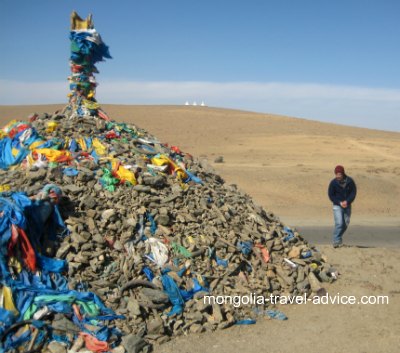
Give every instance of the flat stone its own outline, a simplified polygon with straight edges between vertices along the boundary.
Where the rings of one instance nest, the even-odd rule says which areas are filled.
[[[142,287],[141,292],[146,298],[155,303],[167,303],[169,302],[169,298],[167,294],[161,290],[149,288],[143,288]]]
[[[47,349],[52,353],[66,353],[67,351],[67,347],[59,342],[53,341],[47,346]]]
[[[196,301],[196,309],[201,312],[202,312],[206,310],[212,306],[211,303],[209,303],[202,298],[201,298]]]
[[[181,197],[181,194],[173,194],[169,196],[162,199],[161,202],[162,204],[169,203],[173,201],[174,201],[180,197]]]
[[[90,209],[94,208],[97,204],[96,200],[91,196],[88,196],[83,198],[82,203],[86,208]]]
[[[132,188],[136,191],[142,193],[149,193],[151,192],[151,188],[150,186],[140,185],[136,185]]]
[[[164,329],[163,322],[160,317],[150,320],[147,324],[147,329],[149,334],[162,334],[164,333]]]
[[[61,314],[56,314],[55,318],[53,321],[51,326],[55,329],[61,330],[62,331],[76,333],[74,332],[79,332],[80,330],[73,322],[67,319]]]
[[[133,315],[135,316],[139,316],[141,313],[139,303],[136,299],[130,299],[128,302],[127,307],[128,311]]]
[[[73,232],[71,235],[72,242],[78,245],[86,243],[90,238],[90,233],[86,232],[82,232],[78,233],[77,232]]]
[[[111,217],[115,215],[116,212],[115,209],[108,209],[104,211],[103,211],[101,216],[103,220],[108,221]]]
[[[301,248],[295,246],[289,251],[288,256],[290,259],[297,258],[299,258],[301,253]]]
[[[144,185],[146,185],[156,187],[162,187],[166,184],[166,180],[165,177],[161,176],[145,176],[144,178],[143,176],[143,181]]]
[[[81,193],[79,192],[83,191],[83,188],[73,184],[69,184],[71,185],[67,185],[63,186],[63,191],[70,193],[75,195]]]
[[[140,353],[143,348],[147,346],[147,343],[140,337],[133,334],[128,334],[130,335],[123,336],[122,339],[122,344],[126,350],[127,353]]]
[[[200,324],[196,324],[196,323],[190,326],[190,332],[193,333],[199,333],[204,331],[204,327]]]
[[[213,304],[212,307],[213,313],[212,315],[215,322],[219,323],[223,321],[224,320],[221,309],[220,305],[216,304]]]
[[[126,352],[125,348],[121,345],[120,345],[116,347],[111,350],[111,353],[124,353]]]
[[[31,182],[31,184],[33,184],[40,180],[42,180],[46,177],[47,173],[47,169],[43,168],[36,170],[29,173],[29,177]]]
[[[92,217],[86,219],[86,223],[88,227],[89,231],[93,232],[97,228],[94,220],[95,219],[91,218]]]
[[[170,217],[166,214],[161,214],[157,216],[156,221],[159,224],[164,226],[168,226],[170,222]]]

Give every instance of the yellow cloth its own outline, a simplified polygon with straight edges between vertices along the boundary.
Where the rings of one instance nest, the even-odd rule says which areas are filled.
[[[164,155],[159,155],[157,156],[152,158],[151,160],[152,164],[159,166],[162,166],[170,164],[170,158]]]
[[[86,152],[87,151],[87,147],[86,142],[84,138],[79,138],[78,140],[77,138],[77,143],[80,145],[81,149],[81,150]]]
[[[2,290],[3,301],[2,305],[4,309],[11,311],[16,316],[18,316],[20,314],[15,306],[12,294],[11,288],[5,286]]]
[[[35,161],[32,156],[31,154],[27,156],[26,161],[27,159],[27,164],[28,166],[32,166],[35,162]]]
[[[88,100],[83,100],[83,104],[87,109],[91,110],[95,110],[99,108],[100,107],[99,103]]]
[[[46,133],[50,133],[54,131],[55,131],[56,127],[57,129],[58,123],[54,122],[55,121],[51,121],[47,123]]]
[[[12,187],[8,184],[3,184],[1,185],[0,186],[0,192],[9,191],[11,188]]]
[[[16,148],[12,148],[12,154],[14,157],[18,155],[19,151],[20,150]]]
[[[119,161],[117,160],[113,160],[112,163],[112,170],[116,171],[116,173],[118,177],[121,181],[125,181],[129,182],[133,185],[136,185],[137,183],[136,178],[133,172],[132,172],[121,165],[120,164],[117,170],[117,168]]]
[[[11,120],[3,129],[4,132],[7,133],[8,133],[17,122],[17,120],[13,119],[15,120]]]
[[[94,138],[92,141],[93,148],[94,148],[97,155],[105,155],[107,152],[107,148],[102,144],[98,138]]]
[[[175,162],[165,155],[156,155],[158,156],[152,158],[151,160],[152,164],[159,166],[168,165],[166,164],[170,165],[173,170],[176,174],[177,178],[180,180],[184,180],[188,177],[184,169],[178,166]]]
[[[34,142],[29,146],[30,151],[31,150],[32,150],[36,149],[39,146],[45,142],[43,140],[39,140]]]
[[[67,151],[61,151],[53,149],[45,148],[41,148],[43,149],[39,149],[33,150],[36,152],[46,156],[47,160],[51,162],[55,162],[60,158],[66,156],[70,157],[70,153]]]
[[[92,29],[93,27],[92,15],[91,14],[84,20],[74,11],[73,11],[70,18],[71,26],[71,30],[81,30]]]
[[[22,266],[19,260],[14,256],[13,256],[11,257],[10,257],[9,261],[9,265],[10,267],[14,267],[19,274],[22,270]]]

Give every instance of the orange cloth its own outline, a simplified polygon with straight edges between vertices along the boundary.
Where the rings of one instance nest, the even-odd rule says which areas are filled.
[[[68,161],[72,159],[72,157],[69,151],[63,150],[58,150],[47,148],[43,148],[39,149],[35,149],[34,152],[44,155],[48,161],[53,162],[61,162]]]
[[[80,334],[83,338],[84,339],[86,348],[93,352],[99,353],[104,352],[106,352],[110,350],[110,348],[107,342],[101,341],[100,341],[95,337],[87,333],[81,332]]]
[[[264,262],[266,263],[269,262],[270,258],[270,255],[268,249],[264,247],[264,246],[260,244],[256,244],[255,246],[260,249],[261,254]]]

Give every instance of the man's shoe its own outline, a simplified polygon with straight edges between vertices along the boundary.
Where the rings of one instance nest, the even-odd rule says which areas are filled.
[[[333,248],[340,248],[344,246],[344,244],[340,243],[336,243],[338,244],[333,244]]]

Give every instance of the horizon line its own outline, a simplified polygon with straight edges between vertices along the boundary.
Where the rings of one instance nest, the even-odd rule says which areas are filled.
[[[187,101],[204,101],[209,106],[226,108],[296,117],[325,122],[390,131],[400,131],[400,89],[386,88],[375,88],[351,85],[338,85],[315,83],[257,82],[248,81],[226,82],[198,81],[123,81],[105,79],[98,87],[96,97],[101,104],[182,105]],[[0,79],[0,105],[7,105],[60,104],[59,101],[67,101],[68,85],[67,81],[28,82],[24,81]]]

